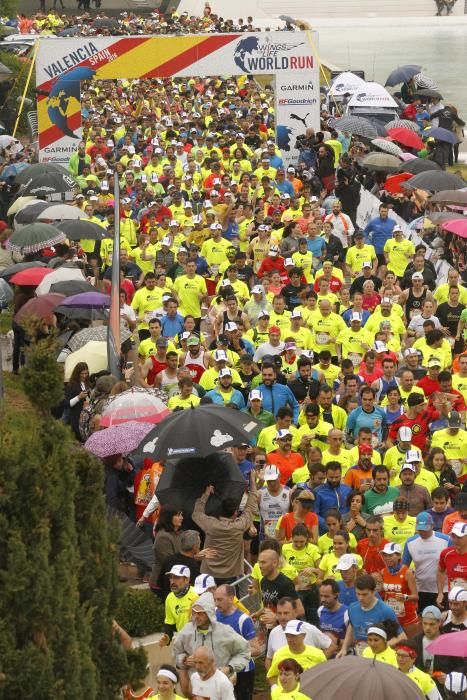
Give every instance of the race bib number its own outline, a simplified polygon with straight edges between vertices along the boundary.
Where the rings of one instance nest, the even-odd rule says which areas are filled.
[[[154,312],[152,311],[146,311],[144,314],[144,320],[147,324],[151,320],[154,314]]]
[[[309,588],[310,584],[310,578],[307,574],[300,573],[298,579],[299,577],[299,589],[303,590]]]
[[[388,606],[393,610],[396,615],[396,616],[400,617],[404,616],[405,612],[405,607],[404,602],[397,600],[394,598],[390,598],[385,601]]]
[[[349,358],[354,366],[355,367],[359,367],[361,363],[362,359],[362,355],[358,353],[349,353]]]
[[[450,460],[450,463],[457,477],[461,476],[463,469],[463,465],[461,461],[457,460]]]
[[[275,537],[276,527],[276,522],[274,521],[266,521],[264,525],[264,531],[266,536],[271,538]]]
[[[326,333],[320,332],[316,334],[317,345],[325,345],[329,343],[330,336]]]

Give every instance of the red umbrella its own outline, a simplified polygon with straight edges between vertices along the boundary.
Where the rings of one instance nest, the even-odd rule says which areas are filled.
[[[392,139],[405,146],[409,148],[420,150],[424,148],[424,143],[420,137],[416,133],[409,129],[405,128],[394,128],[388,130],[388,134]]]
[[[445,230],[455,234],[463,238],[467,238],[467,219],[457,219],[455,220],[447,221],[440,226]]]
[[[111,426],[134,421],[148,422],[152,424],[156,424],[160,422],[171,413],[163,401],[159,398],[149,389],[143,389],[134,387],[114,397],[113,397],[102,413],[102,417],[100,423],[101,426]]]
[[[15,322],[20,323],[29,317],[34,317],[42,319],[50,315],[54,310],[66,297],[63,295],[55,293],[50,293],[38,297],[34,297],[24,304],[14,317]]]
[[[388,177],[384,185],[384,189],[388,192],[394,194],[401,194],[403,191],[400,186],[402,182],[409,180],[413,175],[409,173],[402,173]]]
[[[9,281],[14,284],[23,286],[36,286],[40,284],[44,277],[53,272],[53,269],[45,267],[35,267],[19,271],[11,277]]]

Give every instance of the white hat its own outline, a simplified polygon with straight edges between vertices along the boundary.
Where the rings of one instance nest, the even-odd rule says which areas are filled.
[[[465,694],[467,687],[467,676],[460,672],[451,672],[446,675],[445,682],[444,686],[446,690],[456,694]]]
[[[191,202],[188,201],[184,203],[184,208],[191,208],[191,209],[193,208]]]
[[[274,245],[270,247],[268,255],[271,256],[277,256],[279,252],[279,247],[275,245]]]
[[[295,173],[295,168],[291,166],[287,168],[287,172],[291,173]]]
[[[374,346],[375,352],[378,353],[384,352],[388,352],[388,349],[384,342],[380,341],[375,341]]]
[[[286,258],[284,262],[284,266],[294,266],[294,262],[292,258],[288,257],[290,258]]]
[[[383,303],[392,304],[393,302],[391,298],[389,297],[384,297],[381,299],[381,303]]]
[[[415,473],[417,471],[412,463],[404,463],[401,465],[400,472],[401,472],[404,470],[409,470]]]
[[[218,362],[223,361],[227,361],[228,359],[226,352],[223,350],[216,350],[214,353],[214,360]]]
[[[467,523],[460,522],[456,522],[453,526],[451,530],[451,534],[453,534],[459,537],[462,537],[467,536]]]
[[[282,439],[288,436],[290,436],[293,434],[287,429],[281,429],[277,431],[276,436],[276,440],[278,439]]]
[[[460,586],[455,586],[449,591],[448,598],[449,601],[454,601],[467,602],[467,589]]]
[[[225,377],[226,376],[232,377],[232,373],[230,369],[228,368],[222,368],[219,372],[218,377],[221,378]]]
[[[257,389],[254,389],[250,391],[248,398],[249,401],[258,400],[262,401],[263,400],[263,396],[261,391]]]
[[[423,280],[423,274],[420,272],[414,272],[412,275],[411,279],[413,280],[418,279]]]
[[[192,220],[194,224],[197,224],[202,222],[202,217],[199,215],[193,215]]]
[[[336,566],[336,570],[349,570],[353,566],[358,566],[358,563],[354,555],[350,554],[345,554],[340,557]]]
[[[268,318],[270,317],[270,313],[266,310],[261,310],[258,315],[258,319],[263,318]]]
[[[361,314],[358,312],[352,312],[351,318],[351,322],[356,321],[361,322],[362,318],[361,319]]]
[[[170,247],[172,243],[171,239],[167,237],[164,237],[161,241],[161,245]]]
[[[255,285],[252,289],[252,293],[255,294],[262,294],[264,290],[262,286],[260,285]]]
[[[233,332],[239,329],[236,323],[232,322],[228,322],[225,326],[225,331],[229,332]]]
[[[387,542],[384,547],[381,551],[384,554],[388,554],[388,555],[397,553],[401,554],[402,550],[400,545],[397,543],[391,542]]]
[[[407,348],[404,352],[404,357],[406,357],[410,355],[418,355],[418,351],[415,348],[411,347],[409,348]]]
[[[402,441],[409,442],[412,440],[412,431],[410,427],[406,426],[402,426],[398,431],[398,439]]]
[[[299,620],[290,620],[287,624],[284,631],[285,635],[290,634],[295,636],[300,635],[306,635],[308,631],[308,627],[307,623]]]
[[[179,224],[178,221],[174,220],[171,220],[169,224],[169,226],[177,226],[178,228]]]
[[[290,318],[302,318],[302,314],[299,310],[295,309],[291,312]]]
[[[264,482],[265,481],[271,481],[276,480],[280,478],[280,473],[278,467],[274,465],[268,465],[265,469],[263,475]]]
[[[171,570],[165,573],[168,575],[172,575],[180,577],[185,577],[190,578],[190,570],[187,566],[181,565],[175,565],[170,569]]]
[[[214,223],[210,225],[210,229],[213,230],[218,230],[222,229],[222,225],[219,223]]]
[[[365,268],[372,268],[372,263],[369,261],[364,261],[362,265],[362,269]]]
[[[200,595],[207,591],[210,588],[216,586],[214,578],[210,575],[205,574],[201,574],[196,577],[193,587],[194,591]]]
[[[403,232],[403,230],[397,223],[393,228],[393,233],[398,232]]]
[[[422,459],[421,455],[418,450],[413,449],[406,451],[405,458],[405,462],[406,464],[411,463],[417,462],[417,463],[422,461]]]

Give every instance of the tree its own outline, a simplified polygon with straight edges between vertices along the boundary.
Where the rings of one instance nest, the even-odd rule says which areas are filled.
[[[30,403],[20,394],[7,397],[3,409],[0,443],[0,631],[0,699],[69,700],[112,700],[123,683],[137,681],[145,675],[146,656],[142,650],[125,651],[112,632],[112,623],[121,593],[117,575],[117,533],[108,526],[103,495],[103,468],[101,463],[76,445],[67,426],[52,417],[50,411],[62,391],[53,351],[53,338],[46,338],[32,344],[27,353],[27,369],[23,375]]]

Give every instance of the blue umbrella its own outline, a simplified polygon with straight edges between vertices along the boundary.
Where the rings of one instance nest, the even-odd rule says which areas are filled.
[[[457,137],[455,133],[447,129],[440,127],[434,127],[424,131],[422,134],[422,138],[434,138],[440,141],[446,142],[454,145],[455,144],[459,143],[459,139]]]
[[[30,163],[24,162],[17,162],[19,163],[14,163],[6,166],[2,172],[0,179],[2,180],[6,180],[10,177],[15,177],[19,173],[30,166]]]
[[[385,82],[385,86],[395,86],[399,84],[403,83],[409,80],[416,75],[420,73],[422,67],[418,65],[408,64],[409,65],[404,65],[397,68],[392,71]]]

